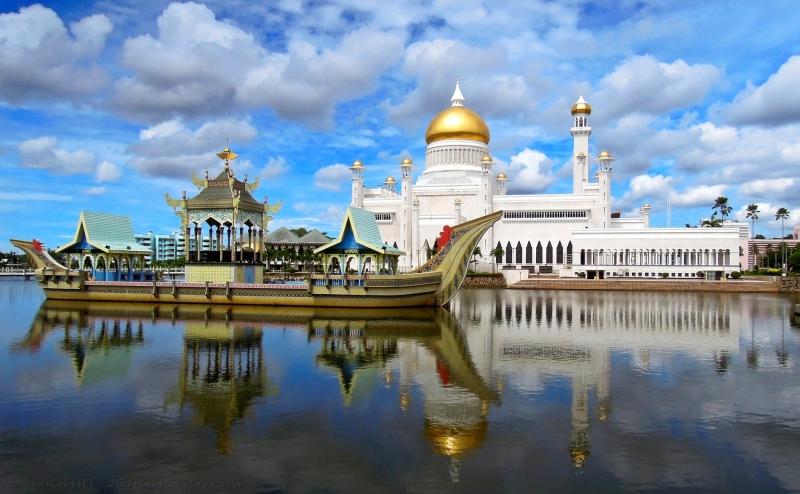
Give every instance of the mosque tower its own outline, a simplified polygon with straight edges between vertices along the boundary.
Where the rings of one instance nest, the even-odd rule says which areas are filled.
[[[363,208],[363,172],[364,168],[362,163],[357,159],[350,168],[352,175],[351,181],[352,182],[351,205],[358,208]]]
[[[578,100],[572,107],[571,111],[574,121],[571,129],[571,133],[574,139],[573,164],[573,194],[584,194],[584,186],[588,182],[589,172],[588,168],[589,144],[589,138],[592,129],[589,125],[588,118],[592,110],[590,105],[585,101],[581,95]]]

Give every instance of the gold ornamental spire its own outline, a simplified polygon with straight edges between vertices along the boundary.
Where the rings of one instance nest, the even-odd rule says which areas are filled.
[[[238,156],[237,154],[233,153],[229,147],[225,147],[221,153],[217,153],[218,157],[225,160],[225,170],[228,171],[229,169],[229,162],[237,158]]]

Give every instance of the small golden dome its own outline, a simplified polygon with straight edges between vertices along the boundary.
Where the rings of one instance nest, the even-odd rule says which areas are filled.
[[[586,156],[585,155],[582,151],[580,152],[579,152],[577,156],[582,157]]]
[[[499,173],[497,177],[497,179],[505,179],[507,178],[505,174],[503,173]]]
[[[488,144],[490,140],[490,133],[488,127],[481,117],[471,110],[462,106],[453,106],[439,113],[430,123],[426,132],[425,139],[428,144],[439,141],[449,139],[464,139],[477,141]]]
[[[412,160],[408,158],[405,158],[402,162],[401,164],[404,165],[410,165],[412,164]]]
[[[605,150],[603,150],[599,155],[599,159],[611,158],[611,155]]]
[[[395,179],[392,177],[387,177],[386,182],[387,183],[396,183]]]
[[[419,202],[419,199],[415,198],[413,202],[416,204],[419,204],[420,200]]]
[[[352,167],[363,167],[363,164],[358,160],[357,160],[353,163]]]
[[[461,203],[461,199],[460,198],[456,198],[455,201],[455,203]]]
[[[572,107],[571,112],[573,116],[579,113],[590,115],[592,110],[590,105],[585,101],[581,95],[576,103]]]
[[[482,162],[492,162],[492,159],[488,154],[481,159]]]

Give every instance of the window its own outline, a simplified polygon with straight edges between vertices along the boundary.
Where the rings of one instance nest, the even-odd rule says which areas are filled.
[[[393,220],[393,213],[374,213],[377,222],[387,223],[391,223]]]
[[[503,216],[503,220],[528,220],[551,219],[587,219],[587,211],[504,211]]]

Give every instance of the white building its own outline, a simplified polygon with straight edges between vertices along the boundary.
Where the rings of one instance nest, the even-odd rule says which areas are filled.
[[[500,246],[505,253],[498,259],[507,275],[528,276],[522,271],[572,276],[582,272],[591,277],[620,276],[657,276],[665,272],[674,277],[695,277],[699,270],[714,278],[739,269],[741,261],[745,263],[749,229],[747,224],[701,229],[671,228],[650,228],[650,206],[644,203],[637,218],[622,218],[612,213],[611,188],[613,158],[605,150],[594,160],[590,160],[591,106],[581,97],[572,108],[573,164],[573,192],[569,194],[507,194],[507,182],[514,179],[502,173],[495,175],[489,147],[490,132],[482,118],[464,106],[465,101],[457,81],[450,107],[438,114],[429,124],[426,135],[425,169],[414,184],[412,173],[414,166],[409,158],[400,164],[400,184],[391,176],[376,188],[364,188],[364,164],[357,160],[352,167],[352,205],[375,213],[383,239],[407,253],[400,261],[401,269],[408,270],[417,267],[427,259],[427,252],[445,225],[452,226],[500,210],[504,211],[503,217],[484,237],[480,245],[482,257],[479,269],[488,270],[493,260],[489,252]]]

